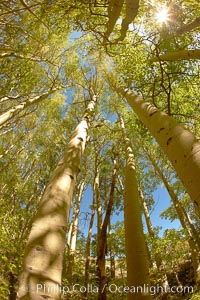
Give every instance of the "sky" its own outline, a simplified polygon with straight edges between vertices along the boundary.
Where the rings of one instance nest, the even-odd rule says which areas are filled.
[[[154,209],[151,214],[152,225],[155,227],[158,226],[162,226],[162,230],[160,230],[160,234],[161,236],[166,229],[176,228],[174,229],[179,229],[181,225],[178,219],[174,221],[166,220],[160,217],[160,214],[166,209],[170,206],[170,198],[166,189],[160,186],[159,186],[155,192],[153,194],[154,199],[156,204]]]
[[[161,227],[163,228],[159,230],[159,236],[161,237],[166,229],[173,229],[171,228],[177,229],[177,230],[181,228],[180,221],[176,220],[172,222],[169,220],[162,219],[160,216],[161,213],[170,206],[170,198],[165,188],[164,188],[160,186],[155,191],[153,195],[155,201],[155,205],[154,209],[151,213],[151,220],[153,227]],[[90,214],[86,213],[91,211],[90,210],[89,206],[91,205],[92,201],[92,191],[90,185],[86,190],[83,196],[81,207],[80,216],[79,229],[83,232],[86,237],[87,233],[90,219]],[[114,212],[112,213],[111,222],[112,225],[119,221],[123,221],[123,216],[124,214],[122,210],[119,214]],[[146,224],[143,216],[144,232],[145,233],[147,233],[147,229]],[[93,228],[93,233],[95,233],[97,228]]]
[[[153,227],[163,227],[159,231],[159,236],[162,236],[165,230],[173,228],[178,229],[182,228],[181,227],[180,223],[177,218],[177,220],[172,221],[161,218],[160,215],[162,212],[170,206],[170,198],[166,189],[162,186],[158,186],[154,192],[153,197],[155,201],[155,206],[150,215]],[[80,217],[79,228],[83,232],[86,237],[87,233],[90,219],[90,214],[87,213],[91,211],[89,207],[92,203],[92,191],[90,186],[88,186],[83,196],[80,213]],[[111,223],[114,224],[119,221],[123,221],[123,211],[117,213],[113,212],[111,219]],[[82,33],[80,32],[73,32],[70,36],[70,41],[73,41],[81,37]],[[146,224],[144,217],[143,216],[144,232],[147,233],[147,229]],[[116,117],[109,115],[109,119],[111,123],[115,121]],[[70,99],[70,90],[67,95]],[[95,234],[96,229],[95,227],[94,232]]]

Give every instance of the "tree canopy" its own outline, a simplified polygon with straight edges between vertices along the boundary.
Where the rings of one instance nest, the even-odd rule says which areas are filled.
[[[200,196],[200,148],[199,61],[200,57],[199,36],[200,21],[199,14],[200,4],[193,0],[152,1],[124,0],[86,0],[82,1],[26,0],[1,1],[0,8],[1,23],[0,56],[1,69],[0,112],[0,196],[1,222],[0,239],[1,243],[0,260],[2,285],[0,289],[1,299],[21,299],[42,299],[50,294],[53,299],[76,299],[144,299],[150,299],[154,294],[150,292],[128,293],[124,290],[112,291],[113,287],[148,285],[154,288],[157,284],[167,287],[164,292],[156,291],[156,297],[164,297],[170,294],[177,300],[181,293],[185,299],[197,299],[200,282],[199,232]],[[158,211],[162,218],[169,221],[180,220],[179,228],[162,228],[162,220],[159,228],[154,225],[153,215],[157,209],[155,194],[160,194],[160,201],[168,201],[168,209]],[[67,294],[59,290],[56,296],[43,289],[54,280],[61,287],[67,287]],[[35,294],[30,289],[41,284],[42,289]],[[91,284],[99,289],[88,291],[85,287]],[[170,195],[168,200],[163,197],[162,188]],[[172,286],[180,287],[173,295]],[[189,293],[183,289],[190,285]]]

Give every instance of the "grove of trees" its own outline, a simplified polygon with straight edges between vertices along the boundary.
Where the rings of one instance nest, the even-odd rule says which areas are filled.
[[[0,5],[1,37],[0,41],[1,83],[0,96],[0,245],[0,300],[81,299],[132,299],[136,300],[165,299],[189,299],[196,300],[200,298],[200,122],[200,91],[200,47],[199,40],[200,19],[199,15],[200,3],[194,0],[145,1],[133,0],[40,0],[1,0]],[[154,213],[159,204],[155,198],[156,193],[160,193],[160,201],[168,201],[161,190],[167,191],[170,201],[167,209],[159,212],[161,218],[171,222],[178,220],[181,226],[174,228],[162,228],[162,221],[159,227],[154,225]]]

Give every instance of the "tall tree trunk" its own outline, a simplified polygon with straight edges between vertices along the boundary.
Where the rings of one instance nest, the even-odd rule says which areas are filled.
[[[142,122],[149,130],[150,132],[157,141],[167,156],[193,201],[198,212],[200,215],[200,192],[199,188],[200,182],[200,144],[193,134],[188,130],[183,127],[173,118],[149,103],[144,101],[142,97],[136,94],[130,90],[115,86],[115,91],[124,96],[129,104]]]
[[[138,188],[139,193],[139,197],[141,201],[145,218],[146,223],[149,235],[151,238],[156,239],[157,237],[153,228],[150,217],[146,202],[144,198],[143,194],[140,188]],[[156,251],[155,246],[153,249],[156,254],[155,255],[155,261],[157,269],[160,270],[160,266],[162,265],[162,259],[158,252],[157,254]]]
[[[95,199],[97,215],[97,249],[99,248],[100,240],[101,231],[102,227],[102,206],[100,197],[99,184],[99,171],[97,166],[96,168],[95,177],[94,181],[94,185],[93,187],[95,195]]]
[[[148,158],[154,167],[154,168],[159,176],[163,182],[168,192],[174,206],[177,215],[182,227],[187,233],[188,239],[188,243],[191,250],[192,256],[193,265],[194,269],[195,278],[198,282],[198,269],[200,266],[199,259],[198,259],[200,247],[199,244],[199,238],[198,234],[195,229],[194,226],[192,228],[190,223],[187,223],[188,217],[186,212],[184,208],[179,201],[177,196],[174,192],[168,181],[164,175],[156,162],[150,154],[146,151]],[[185,220],[185,216],[186,214],[187,218]]]
[[[126,15],[124,19],[122,21],[121,29],[121,33],[120,37],[116,39],[116,42],[123,41],[126,36],[126,34],[130,24],[133,22],[138,12],[139,6],[139,0],[126,0]]]
[[[26,101],[24,101],[17,105],[11,108],[7,111],[0,115],[0,126],[1,126],[7,122],[22,111],[26,108],[30,106],[38,103],[45,99],[46,99],[52,94],[56,91],[60,89],[60,87],[56,87],[58,88],[53,88],[49,91],[39,96],[37,96]]]
[[[174,52],[172,52],[158,56],[159,57],[154,57],[150,59],[150,62],[168,61],[186,60],[195,59],[200,59],[200,50],[198,49],[194,49],[196,50],[181,50]]]
[[[25,251],[23,270],[20,280],[18,295],[18,299],[41,300],[45,298],[50,298],[54,300],[60,299],[60,292],[63,257],[65,243],[66,229],[76,178],[80,168],[80,161],[84,151],[87,138],[87,133],[91,118],[97,98],[94,95],[89,104],[81,121],[78,125],[73,133],[66,150],[62,159],[58,164],[48,185],[45,191],[38,209],[37,214],[33,223]]]
[[[118,19],[119,19],[120,15],[124,2],[124,0],[111,0],[110,2],[109,0],[108,15],[108,21],[106,25],[106,31],[104,37],[103,43],[104,45],[109,42],[109,39],[110,35],[112,32]]]
[[[125,237],[126,254],[127,266],[127,276],[128,286],[135,286],[135,293],[128,293],[128,299],[133,300],[150,300],[151,297],[147,289],[149,282],[149,268],[148,255],[143,230],[142,219],[139,201],[138,186],[136,178],[135,164],[132,146],[129,140],[126,135],[123,118],[121,116],[119,117],[122,130],[124,143],[126,148],[127,159],[126,164],[125,182],[124,199],[124,215]]]
[[[200,252],[200,238],[199,234],[194,225],[190,217],[186,211],[185,207],[181,204],[181,208],[187,224],[188,224],[189,230],[191,231],[192,235],[193,236],[195,240],[197,245],[198,245],[198,247]]]
[[[200,251],[200,243],[198,234],[193,225],[190,221],[189,223],[189,217],[186,212],[184,208],[178,199],[178,198],[173,189],[170,185],[167,179],[152,156],[146,151],[149,161],[151,162],[155,170],[161,179],[166,188],[174,206],[176,213],[181,224],[183,228],[184,229],[185,229],[189,236],[194,240],[196,244]]]
[[[110,276],[111,280],[114,279],[115,279],[115,254],[114,248],[111,241],[110,241],[109,245],[110,261]],[[110,220],[109,222],[109,233],[111,233],[112,234],[110,226]]]
[[[90,259],[90,249],[92,234],[92,230],[94,221],[95,213],[95,195],[93,195],[93,201],[91,215],[89,227],[88,232],[86,244],[86,250],[85,257],[86,255],[85,268],[85,286],[86,288],[89,282],[89,277]],[[88,294],[87,288],[84,294],[84,296],[87,300],[87,292]]]
[[[75,256],[76,249],[76,245],[78,229],[78,224],[80,208],[82,196],[85,184],[84,180],[82,181],[81,181],[78,187],[77,195],[75,203],[74,208],[72,219],[72,222],[71,222],[69,231],[68,236],[68,254],[69,260],[68,258],[67,275],[68,280],[70,287],[73,283],[73,271]]]
[[[161,268],[163,266],[162,262],[162,258],[160,253],[159,252],[158,253],[159,249],[157,249],[157,245],[152,244],[152,249],[155,254],[155,261],[157,269],[162,273],[162,285],[164,289],[165,293],[167,292],[165,291],[170,291],[170,289],[166,274],[165,269]],[[154,240],[158,239],[158,238],[153,228],[150,217],[146,202],[142,192],[140,188],[139,189],[139,196],[142,203],[142,205],[146,222],[148,231],[150,237]]]
[[[150,217],[149,212],[147,206],[147,204],[144,198],[144,196],[140,187],[138,187],[139,197],[141,201],[144,214],[147,227],[149,235],[154,238],[155,238],[156,235],[153,228]]]
[[[117,173],[116,165],[116,161],[114,158],[113,164],[114,162],[114,166],[112,174],[111,185],[109,198],[108,200],[106,212],[102,226],[100,234],[100,238],[99,243],[97,255],[97,268],[99,280],[99,287],[98,300],[106,300],[107,298],[107,293],[106,289],[107,285],[106,271],[105,266],[105,259],[107,243],[107,230],[113,206],[114,200],[114,192],[116,181],[116,171]]]
[[[12,271],[10,271],[8,275],[9,277],[9,300],[16,300],[16,291],[15,287],[17,282],[17,278],[15,274],[14,275]]]

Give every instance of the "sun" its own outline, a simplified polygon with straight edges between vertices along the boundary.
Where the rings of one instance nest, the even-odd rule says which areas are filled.
[[[156,19],[158,23],[167,23],[167,22],[169,19],[169,9],[167,7],[163,7],[159,9],[156,14]]]

